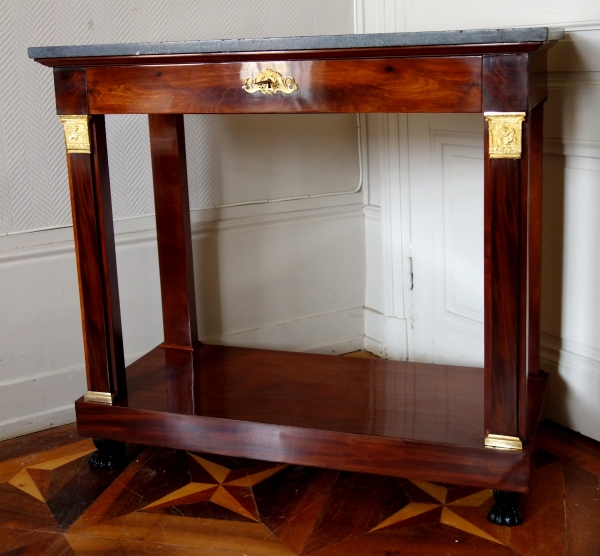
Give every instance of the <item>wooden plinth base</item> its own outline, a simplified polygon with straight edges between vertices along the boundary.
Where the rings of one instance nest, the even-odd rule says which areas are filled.
[[[257,459],[523,492],[528,491],[532,440],[526,443],[522,452],[484,448],[483,369],[474,368],[354,358],[206,345],[190,351],[157,347],[127,368],[128,397],[118,400],[112,406],[80,400],[76,402],[78,430],[81,435],[114,440]],[[546,384],[546,375],[539,375],[529,380],[531,419],[537,421]]]

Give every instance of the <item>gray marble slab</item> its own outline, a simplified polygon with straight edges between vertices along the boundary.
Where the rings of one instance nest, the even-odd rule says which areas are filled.
[[[29,58],[97,57],[101,56],[148,55],[246,52],[257,51],[285,51],[406,46],[451,45],[497,43],[541,42],[563,38],[564,30],[542,27],[530,28],[498,29],[396,33],[331,35],[304,37],[210,40],[152,43],[106,44],[89,45],[30,47],[28,51]]]

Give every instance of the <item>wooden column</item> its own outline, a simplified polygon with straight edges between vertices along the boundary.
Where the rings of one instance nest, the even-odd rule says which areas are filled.
[[[484,195],[485,285],[485,433],[513,437],[519,437],[519,407],[523,389],[526,385],[526,360],[523,356],[524,340],[527,328],[527,273],[528,182],[529,142],[528,85],[528,55],[484,56],[482,90],[483,113],[494,112],[512,113],[525,112],[526,123],[523,127],[523,151],[520,158],[491,158],[490,153],[488,122],[484,120],[485,191]]]
[[[113,394],[119,397],[126,396],[126,386],[114,235],[104,115],[90,116],[87,125],[90,152],[67,152],[68,173],[70,186],[76,256],[79,280],[85,359],[89,393],[85,396],[93,401],[111,402]],[[57,111],[59,115],[84,116],[84,122],[78,131],[85,131],[85,117],[88,113],[85,74],[83,69],[54,69],[56,91]]]
[[[175,347],[191,349],[198,342],[190,222],[184,127],[183,115],[159,114],[150,114],[149,121],[158,245],[164,333],[164,347]]]
[[[543,103],[539,103],[528,112],[527,124],[525,128],[528,159],[528,179],[522,178],[521,206],[526,216],[521,218],[522,237],[526,238],[526,248],[522,249],[521,289],[527,293],[520,306],[523,313],[521,334],[522,342],[520,362],[519,409],[519,437],[527,439],[532,438],[534,431],[527,428],[532,425],[528,408],[531,397],[528,387],[530,377],[539,374],[540,350],[541,277],[542,208],[543,129]]]

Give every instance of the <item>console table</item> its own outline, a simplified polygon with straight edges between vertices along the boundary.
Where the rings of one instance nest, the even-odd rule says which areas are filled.
[[[562,30],[522,29],[436,32],[29,48],[29,57],[53,69],[57,112],[64,125],[80,292],[88,393],[75,402],[79,434],[97,438],[96,466],[110,465],[121,441],[267,460],[493,488],[502,491],[527,492],[535,433],[547,380],[539,368],[540,272],[543,101],[546,97],[546,51]],[[198,342],[191,241],[183,114],[232,113],[356,113],[361,112],[483,112],[484,156],[485,364],[483,369],[206,345]],[[164,342],[127,368],[124,362],[104,114],[148,114],[155,201],[164,332]],[[512,514],[498,510],[497,522],[517,524],[513,503]]]

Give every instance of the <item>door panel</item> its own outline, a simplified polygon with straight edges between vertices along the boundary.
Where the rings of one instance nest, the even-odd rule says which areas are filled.
[[[409,311],[409,318],[412,328],[412,360],[483,367],[484,357],[483,310],[484,297],[483,238],[483,124],[481,115],[426,115],[412,114],[408,116],[409,160],[409,181],[411,204],[411,249],[414,285],[412,307]]]

